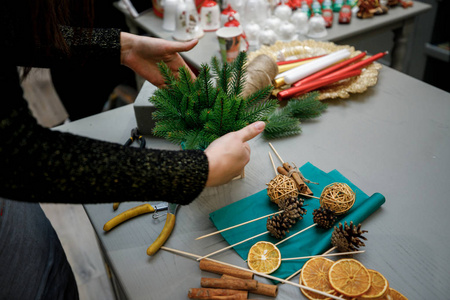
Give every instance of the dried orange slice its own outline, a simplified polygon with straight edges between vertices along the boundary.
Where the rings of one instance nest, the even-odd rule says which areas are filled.
[[[371,277],[371,285],[368,291],[362,295],[361,296],[362,299],[378,299],[382,297],[389,292],[389,284],[385,277],[380,273],[379,272],[374,270],[368,269],[369,272]]]
[[[269,274],[273,272],[278,269],[281,263],[281,254],[278,248],[273,244],[269,242],[262,241],[256,243],[250,248],[247,261],[249,268],[260,273]]]
[[[331,294],[335,292],[329,281],[328,276],[329,269],[333,265],[334,261],[326,258],[320,257],[316,257],[309,260],[303,265],[299,281],[300,284]],[[311,300],[326,299],[331,299],[331,298],[309,291],[310,290],[301,289],[301,291],[307,298]]]
[[[407,300],[409,299],[402,294],[396,290],[392,288],[389,288],[389,292],[390,298],[392,300]]]
[[[354,259],[340,259],[333,264],[330,268],[329,273],[329,280],[332,287],[338,292],[346,296],[353,297],[357,297],[363,294],[369,290],[371,283],[371,279],[370,274],[363,264],[358,261]]]

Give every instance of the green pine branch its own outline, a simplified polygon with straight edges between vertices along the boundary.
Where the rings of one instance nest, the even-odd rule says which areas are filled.
[[[158,65],[167,87],[158,89],[149,100],[155,105],[156,110],[153,114],[156,125],[152,132],[157,136],[162,137],[174,143],[182,144],[184,149],[205,149],[212,141],[229,132],[238,130],[253,122],[261,120],[267,123],[264,133],[265,138],[270,139],[288,136],[301,133],[300,120],[318,117],[326,109],[326,105],[318,100],[318,93],[310,93],[298,99],[293,99],[283,108],[279,108],[278,100],[269,98],[272,90],[270,85],[262,88],[246,98],[242,98],[242,91],[245,85],[246,77],[246,65],[247,55],[242,51],[233,63],[226,63],[220,64],[216,57],[212,58],[210,66],[206,64],[202,65],[198,77],[194,80],[187,68],[180,68],[177,79],[168,67],[162,62]]]

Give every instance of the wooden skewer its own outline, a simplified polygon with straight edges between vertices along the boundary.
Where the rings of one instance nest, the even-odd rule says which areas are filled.
[[[282,240],[275,244],[277,246],[282,243],[299,234],[317,225],[317,223],[315,223],[311,225],[288,237]]]
[[[273,160],[272,156],[270,152],[268,152],[272,165],[275,173],[275,177],[278,173],[277,172],[277,169]]]
[[[357,251],[343,252],[328,254],[317,255],[298,257],[280,259],[283,261],[299,260],[312,258],[319,257],[329,257],[334,256],[347,255],[363,253],[366,251],[364,250],[361,250]]]
[[[284,163],[284,162],[280,155],[278,153],[270,142],[269,141],[269,145],[279,159],[282,163],[283,165]]]
[[[299,270],[295,272],[285,279],[286,280],[288,281],[297,275],[301,272],[302,268],[299,269]],[[325,252],[323,253],[326,254],[331,253],[333,251],[338,247],[333,247],[331,248]]]
[[[207,258],[213,255],[217,254],[233,247],[248,241],[255,238],[263,235],[269,233],[269,231],[267,231],[256,235],[244,240],[239,242],[232,245],[226,246],[228,247],[223,248],[199,258],[196,260],[198,261],[202,259]]]
[[[195,239],[196,240],[202,239],[213,235],[218,234],[225,231],[239,227],[250,223],[255,221],[269,217],[273,215],[279,214],[283,212],[284,212],[284,210],[280,210],[280,211],[273,213],[260,217],[244,222],[221,230],[216,231],[212,233],[201,236]]]
[[[303,285],[292,282],[266,274],[234,265],[216,260],[207,258],[209,260],[228,266],[236,268],[242,270],[254,273],[256,275],[267,278],[273,280],[278,281],[298,287],[324,296],[329,297],[333,299],[342,300],[340,297],[323,292]],[[187,252],[170,248],[163,246],[159,249],[170,252],[183,255],[185,256],[189,256],[197,259],[197,261],[202,258],[198,255],[192,254]]]

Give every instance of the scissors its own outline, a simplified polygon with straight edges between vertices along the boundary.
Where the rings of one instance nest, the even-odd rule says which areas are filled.
[[[168,210],[165,224],[160,234],[150,246],[147,250],[147,254],[150,256],[154,255],[160,248],[164,244],[171,234],[175,225],[176,216],[175,215],[179,204],[168,203],[164,202],[153,206],[147,203],[131,208],[112,218],[112,219],[105,223],[103,230],[107,232],[111,230],[120,224],[130,219],[143,214],[150,213],[154,213],[152,217],[156,219],[160,216],[157,212]]]
[[[125,143],[124,146],[129,147],[132,145],[134,141],[140,142],[139,143],[139,148],[143,149],[146,145],[146,141],[145,139],[140,133],[137,127],[131,130],[130,136]],[[114,202],[113,205],[113,209],[114,211],[118,209],[120,202]]]

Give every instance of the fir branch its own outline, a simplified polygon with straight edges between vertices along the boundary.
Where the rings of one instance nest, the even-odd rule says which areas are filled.
[[[230,96],[238,96],[242,93],[246,79],[245,80],[246,70],[247,72],[245,62],[246,64],[247,56],[246,52],[241,51],[233,62],[232,65],[232,71],[231,75],[232,75],[230,82]]]
[[[267,99],[268,99],[273,88],[272,84],[267,86],[258,90],[249,96],[247,98],[247,107],[250,107],[257,104],[258,103]]]
[[[172,72],[165,62],[162,61],[157,64],[159,70],[161,74],[164,79],[165,83],[167,86],[171,86],[176,83],[176,79]]]
[[[187,67],[183,66],[179,68],[179,78],[177,82],[177,85],[179,89],[184,95],[187,94],[191,94],[194,89],[194,86],[191,75]]]
[[[321,114],[328,106],[319,100],[318,101],[319,93],[314,91],[313,93],[309,93],[301,97],[302,98],[291,99],[288,103],[284,109],[288,111],[291,116],[301,120],[315,118],[321,115]]]
[[[263,135],[265,139],[271,139],[285,137],[295,135],[301,133],[300,122],[299,120],[294,118],[282,115],[283,114],[275,113],[269,117],[264,130]]]
[[[261,102],[258,103],[249,108],[247,111],[241,113],[240,118],[248,122],[248,123],[252,123],[259,120],[267,120],[267,116],[274,112],[278,106],[277,101],[276,99],[268,99],[268,100]]]

